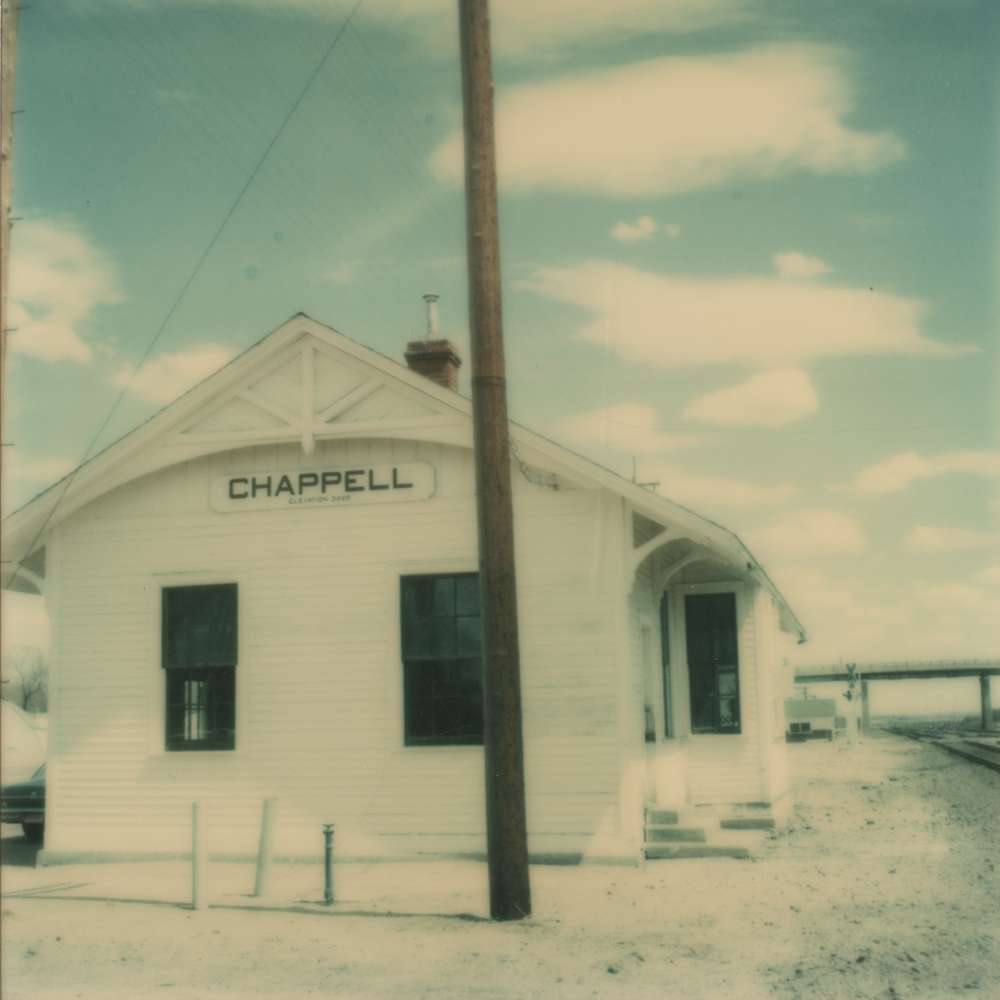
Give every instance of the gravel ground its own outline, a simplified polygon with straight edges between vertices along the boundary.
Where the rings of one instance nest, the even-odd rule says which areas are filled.
[[[195,914],[185,906],[189,871],[183,863],[28,868],[26,846],[15,836],[3,841],[3,994],[6,1000],[124,997],[155,998],[336,996],[346,998],[592,998],[919,998],[1000,998],[1000,775],[900,737],[880,736],[858,746],[811,744],[791,746],[799,801],[791,828],[768,841],[755,861],[697,860],[655,862],[642,869],[595,867],[532,869],[535,916],[528,922],[497,925],[485,919],[485,868],[475,863],[345,864],[337,867],[337,905],[321,907],[321,870],[313,866],[277,866],[269,899],[253,900],[251,866],[211,865],[212,908]]]

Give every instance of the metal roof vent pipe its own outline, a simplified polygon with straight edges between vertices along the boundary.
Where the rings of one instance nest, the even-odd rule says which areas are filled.
[[[413,371],[428,378],[440,386],[455,391],[458,387],[458,370],[462,362],[454,346],[449,339],[440,337],[438,326],[438,310],[437,305],[439,298],[438,294],[428,293],[423,296],[426,310],[426,332],[423,339],[411,341],[407,344],[405,359],[408,367]]]

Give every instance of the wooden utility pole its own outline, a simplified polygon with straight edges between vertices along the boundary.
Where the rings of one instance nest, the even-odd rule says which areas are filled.
[[[17,24],[19,9],[12,0],[0,0],[0,437],[6,429],[3,400],[6,395],[6,362],[8,326],[9,264],[10,236],[12,225],[11,219],[13,124]],[[0,448],[0,476],[2,474],[4,448]]]
[[[510,921],[531,915],[527,841],[521,714],[520,675],[506,381],[502,331],[497,192],[488,0],[459,0],[464,112],[468,274],[481,602],[484,651],[484,728],[487,828],[491,918]]]

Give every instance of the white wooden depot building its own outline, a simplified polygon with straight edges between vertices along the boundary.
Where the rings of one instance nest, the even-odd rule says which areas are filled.
[[[300,314],[4,522],[4,559],[21,567],[9,587],[44,594],[52,624],[50,755],[44,858],[174,855],[189,850],[191,801],[207,803],[210,847],[220,854],[253,854],[263,798],[278,798],[277,854],[314,855],[322,848],[321,824],[335,823],[338,856],[400,857],[416,854],[480,854],[485,850],[476,531],[470,402],[452,389],[458,361],[446,340],[410,343],[405,367]],[[769,807],[779,814],[787,801],[783,704],[792,687],[787,647],[805,636],[789,607],[747,548],[726,529],[521,427],[513,426],[514,488],[529,846],[535,858],[640,860],[646,807]]]

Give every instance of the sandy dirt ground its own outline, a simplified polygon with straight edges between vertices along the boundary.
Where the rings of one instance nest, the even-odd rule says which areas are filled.
[[[212,908],[195,913],[188,908],[189,870],[183,863],[27,867],[25,844],[9,837],[3,870],[3,997],[7,1000],[125,997],[190,998],[331,996],[345,998],[595,998],[889,998],[1000,998],[1000,775],[895,736],[881,736],[856,747],[822,744],[791,746],[799,800],[791,828],[766,842],[757,859],[660,861],[639,869],[589,866],[532,868],[535,913],[530,921],[496,925],[485,919],[485,868],[476,863],[344,864],[336,869],[338,903],[324,908],[320,866],[276,866],[270,898],[254,900],[252,866],[210,865]]]

